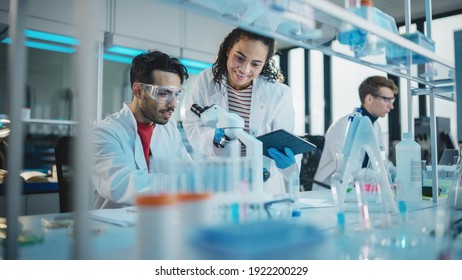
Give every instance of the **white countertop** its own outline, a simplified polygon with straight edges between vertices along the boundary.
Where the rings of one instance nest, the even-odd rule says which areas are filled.
[[[437,205],[429,199],[418,203],[408,203],[407,223],[400,223],[401,217],[397,214],[390,215],[391,224],[385,227],[379,226],[383,214],[376,211],[370,212],[372,226],[370,230],[360,230],[359,212],[353,210],[345,213],[346,229],[344,233],[339,233],[336,224],[336,208],[332,206],[330,190],[301,193],[301,200],[306,208],[301,208],[301,217],[297,224],[303,226],[309,226],[322,235],[323,239],[304,248],[297,248],[297,254],[291,254],[294,250],[281,251],[278,255],[267,257],[271,259],[319,259],[323,260],[340,259],[435,259],[439,250],[438,242],[442,239],[436,239],[431,233],[437,226],[436,222],[444,215],[444,201]],[[112,209],[91,211],[92,214],[118,219],[127,223],[123,226],[105,222],[89,219],[92,231],[91,236],[91,254],[93,259],[137,259],[137,216],[136,207],[127,209]],[[72,259],[73,236],[71,230],[67,228],[45,228],[42,223],[42,219],[51,219],[55,217],[65,218],[70,214],[47,214],[49,215],[26,216],[21,217],[20,221],[24,230],[43,237],[43,241],[35,244],[21,245],[19,255],[21,259]],[[203,248],[199,249],[175,234],[186,232],[179,221],[173,221],[176,228],[169,239],[177,250],[176,259],[198,259],[207,258],[211,256],[227,258],[216,254],[203,254]],[[458,258],[462,258],[462,244],[456,244],[458,249]],[[267,216],[262,216],[261,220],[268,220]],[[281,240],[281,245],[285,244],[286,240]]]

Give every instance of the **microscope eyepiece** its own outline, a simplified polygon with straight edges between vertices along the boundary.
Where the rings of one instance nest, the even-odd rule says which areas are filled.
[[[190,110],[194,113],[199,117],[200,117],[202,112],[204,112],[205,109],[200,106],[197,104],[193,104],[192,106],[191,104]]]

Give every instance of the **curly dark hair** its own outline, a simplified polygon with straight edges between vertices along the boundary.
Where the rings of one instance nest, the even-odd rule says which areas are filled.
[[[155,70],[159,70],[173,73],[178,74],[180,78],[181,84],[187,79],[189,78],[186,67],[176,58],[170,56],[162,52],[158,51],[148,51],[148,52],[140,54],[133,58],[130,70],[130,80],[132,87],[135,82],[139,82],[151,84],[155,83],[152,73]]]
[[[275,42],[274,38],[270,38],[257,34],[238,28],[236,28],[230,32],[220,45],[217,58],[212,67],[213,77],[214,75],[213,82],[219,87],[221,87],[223,79],[227,76],[227,60],[228,58],[227,53],[234,45],[242,39],[247,39],[261,42],[268,47],[268,52],[266,60],[260,75],[269,81],[274,82],[278,81],[282,83],[284,81],[284,77],[280,69],[276,65],[274,59],[272,58],[276,53]]]

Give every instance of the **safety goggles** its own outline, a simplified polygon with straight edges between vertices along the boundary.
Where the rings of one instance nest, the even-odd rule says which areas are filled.
[[[374,96],[374,97],[381,98],[384,102],[393,104],[395,102],[395,98],[393,97],[386,97],[376,94],[370,94]]]
[[[184,95],[185,90],[183,88],[174,86],[161,86],[153,85],[149,84],[139,83],[143,89],[148,95],[157,101],[161,103],[168,103],[172,101],[175,96],[178,103],[179,102],[180,102]]]

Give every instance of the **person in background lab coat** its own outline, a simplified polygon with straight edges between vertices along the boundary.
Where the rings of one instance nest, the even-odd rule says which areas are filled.
[[[358,91],[361,104],[362,115],[369,117],[372,122],[374,129],[374,133],[378,142],[380,150],[385,151],[381,127],[377,121],[378,117],[385,117],[394,108],[393,105],[398,89],[393,80],[380,76],[371,76],[364,80],[359,87]],[[336,153],[342,153],[343,147],[348,125],[348,114],[330,126],[325,135],[325,142],[319,165],[313,180],[323,182],[330,185],[331,177],[336,168]],[[368,157],[365,155],[363,162],[357,165],[352,171],[353,178],[361,175],[361,169],[367,166]],[[395,173],[395,169],[390,161],[388,165],[391,173]],[[313,184],[313,190],[322,188],[316,184]]]
[[[168,165],[168,160],[175,160],[192,161],[183,143],[175,120],[170,117],[183,96],[184,92],[181,86],[188,77],[187,70],[178,60],[158,51],[154,51],[141,54],[135,57],[132,62],[130,72],[130,80],[133,97],[131,103],[123,104],[123,108],[118,112],[109,116],[94,126],[94,143],[93,164],[91,178],[93,187],[91,207],[95,209],[102,208],[115,208],[134,204],[136,194],[149,191],[156,178],[156,172]]]
[[[272,58],[275,53],[275,40],[237,28],[229,33],[220,46],[217,58],[212,67],[201,72],[196,79],[192,92],[192,99],[187,108],[194,104],[204,107],[216,104],[228,111],[240,115],[244,120],[245,126],[244,131],[255,137],[275,130],[282,129],[292,132],[294,128],[294,110],[291,91],[289,87],[282,83],[284,78]],[[202,124],[199,117],[188,109],[183,124],[188,139],[194,151],[211,156],[225,156],[229,155],[223,130],[207,127]],[[270,147],[269,152],[274,160],[264,157],[264,168],[271,174],[264,185],[265,191],[274,194],[281,194],[286,192],[283,177],[287,181],[293,172],[299,173],[301,155],[296,158],[290,149],[286,148],[283,152]]]

